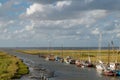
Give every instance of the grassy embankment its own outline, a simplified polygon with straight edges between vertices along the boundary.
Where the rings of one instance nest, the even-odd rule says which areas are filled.
[[[0,80],[10,80],[15,78],[19,78],[23,75],[28,73],[28,69],[26,65],[24,64],[23,63],[21,60],[14,56],[11,56],[3,52],[0,52]]]
[[[101,52],[100,52],[97,50],[62,50],[64,51],[60,50],[50,50],[52,51],[46,50],[18,50],[19,52],[23,52],[23,53],[36,55],[37,54],[41,54],[45,55],[52,54],[66,58],[64,57],[69,56],[70,56],[75,59],[86,60],[88,60],[88,54],[90,57],[92,62],[96,62],[98,60],[96,59],[101,59],[102,61],[107,62],[108,60],[109,59],[111,61],[115,61],[117,57],[118,62],[120,62],[120,56],[116,50],[115,51],[111,50],[110,51],[106,50],[101,50]],[[110,55],[110,56],[108,59],[108,55]]]

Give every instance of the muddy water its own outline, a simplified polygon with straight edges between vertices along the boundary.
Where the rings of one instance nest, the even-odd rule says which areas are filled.
[[[29,74],[24,76],[20,79],[16,79],[19,80],[40,80],[40,77],[41,75],[39,71],[34,69],[35,66],[37,68],[48,69],[55,72],[55,76],[53,78],[49,78],[49,80],[120,80],[120,77],[113,77],[103,76],[97,73],[95,69],[93,68],[79,68],[73,65],[70,65],[63,63],[56,62],[46,61],[44,59],[37,57],[39,56],[34,55],[30,55],[16,52],[14,50],[10,49],[4,49],[4,51],[8,52],[10,54],[18,57],[24,61],[24,63],[28,65],[30,72]]]

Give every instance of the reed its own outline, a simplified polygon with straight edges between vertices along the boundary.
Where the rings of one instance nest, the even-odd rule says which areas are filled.
[[[21,77],[16,75],[22,75],[28,73],[28,70],[26,65],[22,63],[22,61],[14,56],[11,56],[3,52],[0,52],[0,80],[11,80],[13,78],[17,78]],[[25,71],[22,73],[20,73],[20,71]],[[25,67],[20,67],[23,66]]]
[[[107,63],[108,59],[108,50],[101,50],[101,52],[98,51],[100,50],[62,50],[64,51],[58,50],[50,50],[52,51],[46,50],[18,50],[16,51],[28,54],[37,55],[39,54],[44,55],[53,54],[57,56],[59,56],[65,58],[66,56],[70,56],[74,58],[74,59],[87,60],[88,60],[88,55],[90,57],[92,62],[96,62],[97,59],[101,59],[103,62]],[[113,50],[110,50],[109,55],[110,53],[110,58],[111,60],[109,61],[113,61],[117,58],[116,57],[118,58],[118,62],[120,62],[120,56],[118,52],[117,51],[116,49],[113,54]]]

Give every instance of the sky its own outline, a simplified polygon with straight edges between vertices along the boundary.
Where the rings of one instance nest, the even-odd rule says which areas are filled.
[[[65,46],[66,47],[97,47],[99,43],[100,44],[107,47],[109,42],[113,41],[114,42],[114,46],[120,46],[120,0],[0,0],[0,47],[47,47],[50,45],[53,47],[61,47],[61,45]],[[101,33],[102,37],[100,39],[100,35]]]

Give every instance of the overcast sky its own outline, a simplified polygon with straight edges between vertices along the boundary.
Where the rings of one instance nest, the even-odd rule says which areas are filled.
[[[53,46],[60,46],[63,44],[64,46],[73,47],[89,47],[98,46],[99,39],[99,35],[101,32],[102,36],[102,43],[101,41],[102,46],[108,46],[108,41],[109,43],[112,39],[114,42],[115,47],[120,45],[120,0],[0,0],[0,47],[43,47],[41,46],[47,47],[50,43],[52,47]]]

